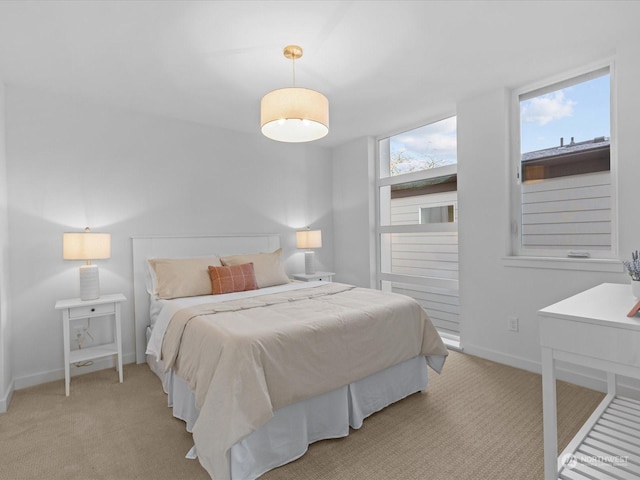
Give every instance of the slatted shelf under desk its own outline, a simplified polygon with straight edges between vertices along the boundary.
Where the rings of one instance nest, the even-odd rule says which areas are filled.
[[[560,457],[559,479],[582,480],[596,478],[600,480],[640,479],[640,401],[614,395],[607,395],[599,407],[566,448]]]

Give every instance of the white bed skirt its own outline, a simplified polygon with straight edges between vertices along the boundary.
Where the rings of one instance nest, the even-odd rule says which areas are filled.
[[[308,445],[319,440],[348,436],[349,427],[357,429],[361,427],[365,418],[387,406],[427,387],[427,365],[424,357],[416,357],[402,363],[330,392],[277,410],[271,420],[236,444],[231,448],[231,475],[233,480],[252,480],[272,469],[301,457],[307,451]],[[162,365],[148,354],[147,362],[152,370],[160,378],[174,416],[185,421],[187,430],[191,432],[198,415],[193,394],[184,381],[171,371],[166,374],[162,373]]]

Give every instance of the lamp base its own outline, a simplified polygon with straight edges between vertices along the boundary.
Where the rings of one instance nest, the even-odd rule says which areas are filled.
[[[97,265],[84,265],[79,268],[80,278],[80,299],[84,301],[89,300],[98,299],[100,296],[99,281],[99,271]]]
[[[306,251],[305,254],[305,274],[310,275],[311,275],[316,273],[315,264],[315,252],[311,251]]]

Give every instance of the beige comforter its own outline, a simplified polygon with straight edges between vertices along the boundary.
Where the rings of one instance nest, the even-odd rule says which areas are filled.
[[[409,297],[335,283],[244,299],[198,306],[181,310],[174,315],[166,331],[162,348],[162,356],[167,369],[172,368],[186,381],[194,392],[200,413],[192,432],[200,461],[215,480],[230,479],[229,454],[231,446],[268,421],[279,408],[332,390],[419,355],[443,356],[448,354],[437,332],[419,304]]]

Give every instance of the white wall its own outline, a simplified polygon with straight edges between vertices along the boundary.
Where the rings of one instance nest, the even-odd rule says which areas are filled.
[[[336,271],[336,281],[364,287],[375,286],[375,211],[373,183],[374,179],[373,165],[375,145],[372,138],[364,137],[334,149],[332,161],[333,167],[333,187],[334,259]]]
[[[8,232],[7,191],[7,166],[5,142],[5,86],[0,81],[0,412],[6,411],[12,392],[11,360],[10,356],[11,334],[9,319],[9,290],[8,283],[9,279]]]
[[[618,156],[620,160],[618,165],[619,217],[620,253],[625,259],[629,259],[631,251],[640,250],[640,222],[639,218],[640,202],[638,198],[640,174],[640,93],[638,86],[640,82],[640,63],[638,59],[640,55],[640,32],[636,32],[636,39],[630,39],[625,48],[621,48],[618,53],[618,61],[616,65],[618,81]]]
[[[124,361],[134,361],[133,304],[130,236],[137,234],[280,233],[287,272],[303,272],[304,254],[295,249],[295,229],[310,225],[323,230],[323,248],[317,251],[319,267],[333,269],[332,198],[331,151],[311,145],[281,144],[256,135],[243,134],[102,106],[21,87],[7,86],[7,155],[11,284],[12,372],[17,388],[63,377],[61,319],[53,307],[57,299],[78,297],[78,262],[62,261],[61,253],[62,232],[86,227],[112,233],[112,258],[99,263],[102,292],[123,292],[129,300],[124,306]]]
[[[540,355],[537,310],[580,291],[604,282],[627,283],[629,278],[623,273],[611,273],[508,267],[502,260],[509,250],[508,172],[508,90],[502,87],[481,96],[461,102],[458,106],[458,179],[460,259],[460,290],[463,344],[467,352],[537,371],[539,367]],[[618,83],[618,163],[620,255],[626,259],[632,250],[640,248],[640,227],[637,195],[640,164],[638,157],[640,146],[639,127],[640,93],[637,87],[640,80],[640,67],[637,62],[640,41],[635,40],[618,51],[616,64]],[[519,317],[520,331],[516,333],[507,331],[508,316]]]

